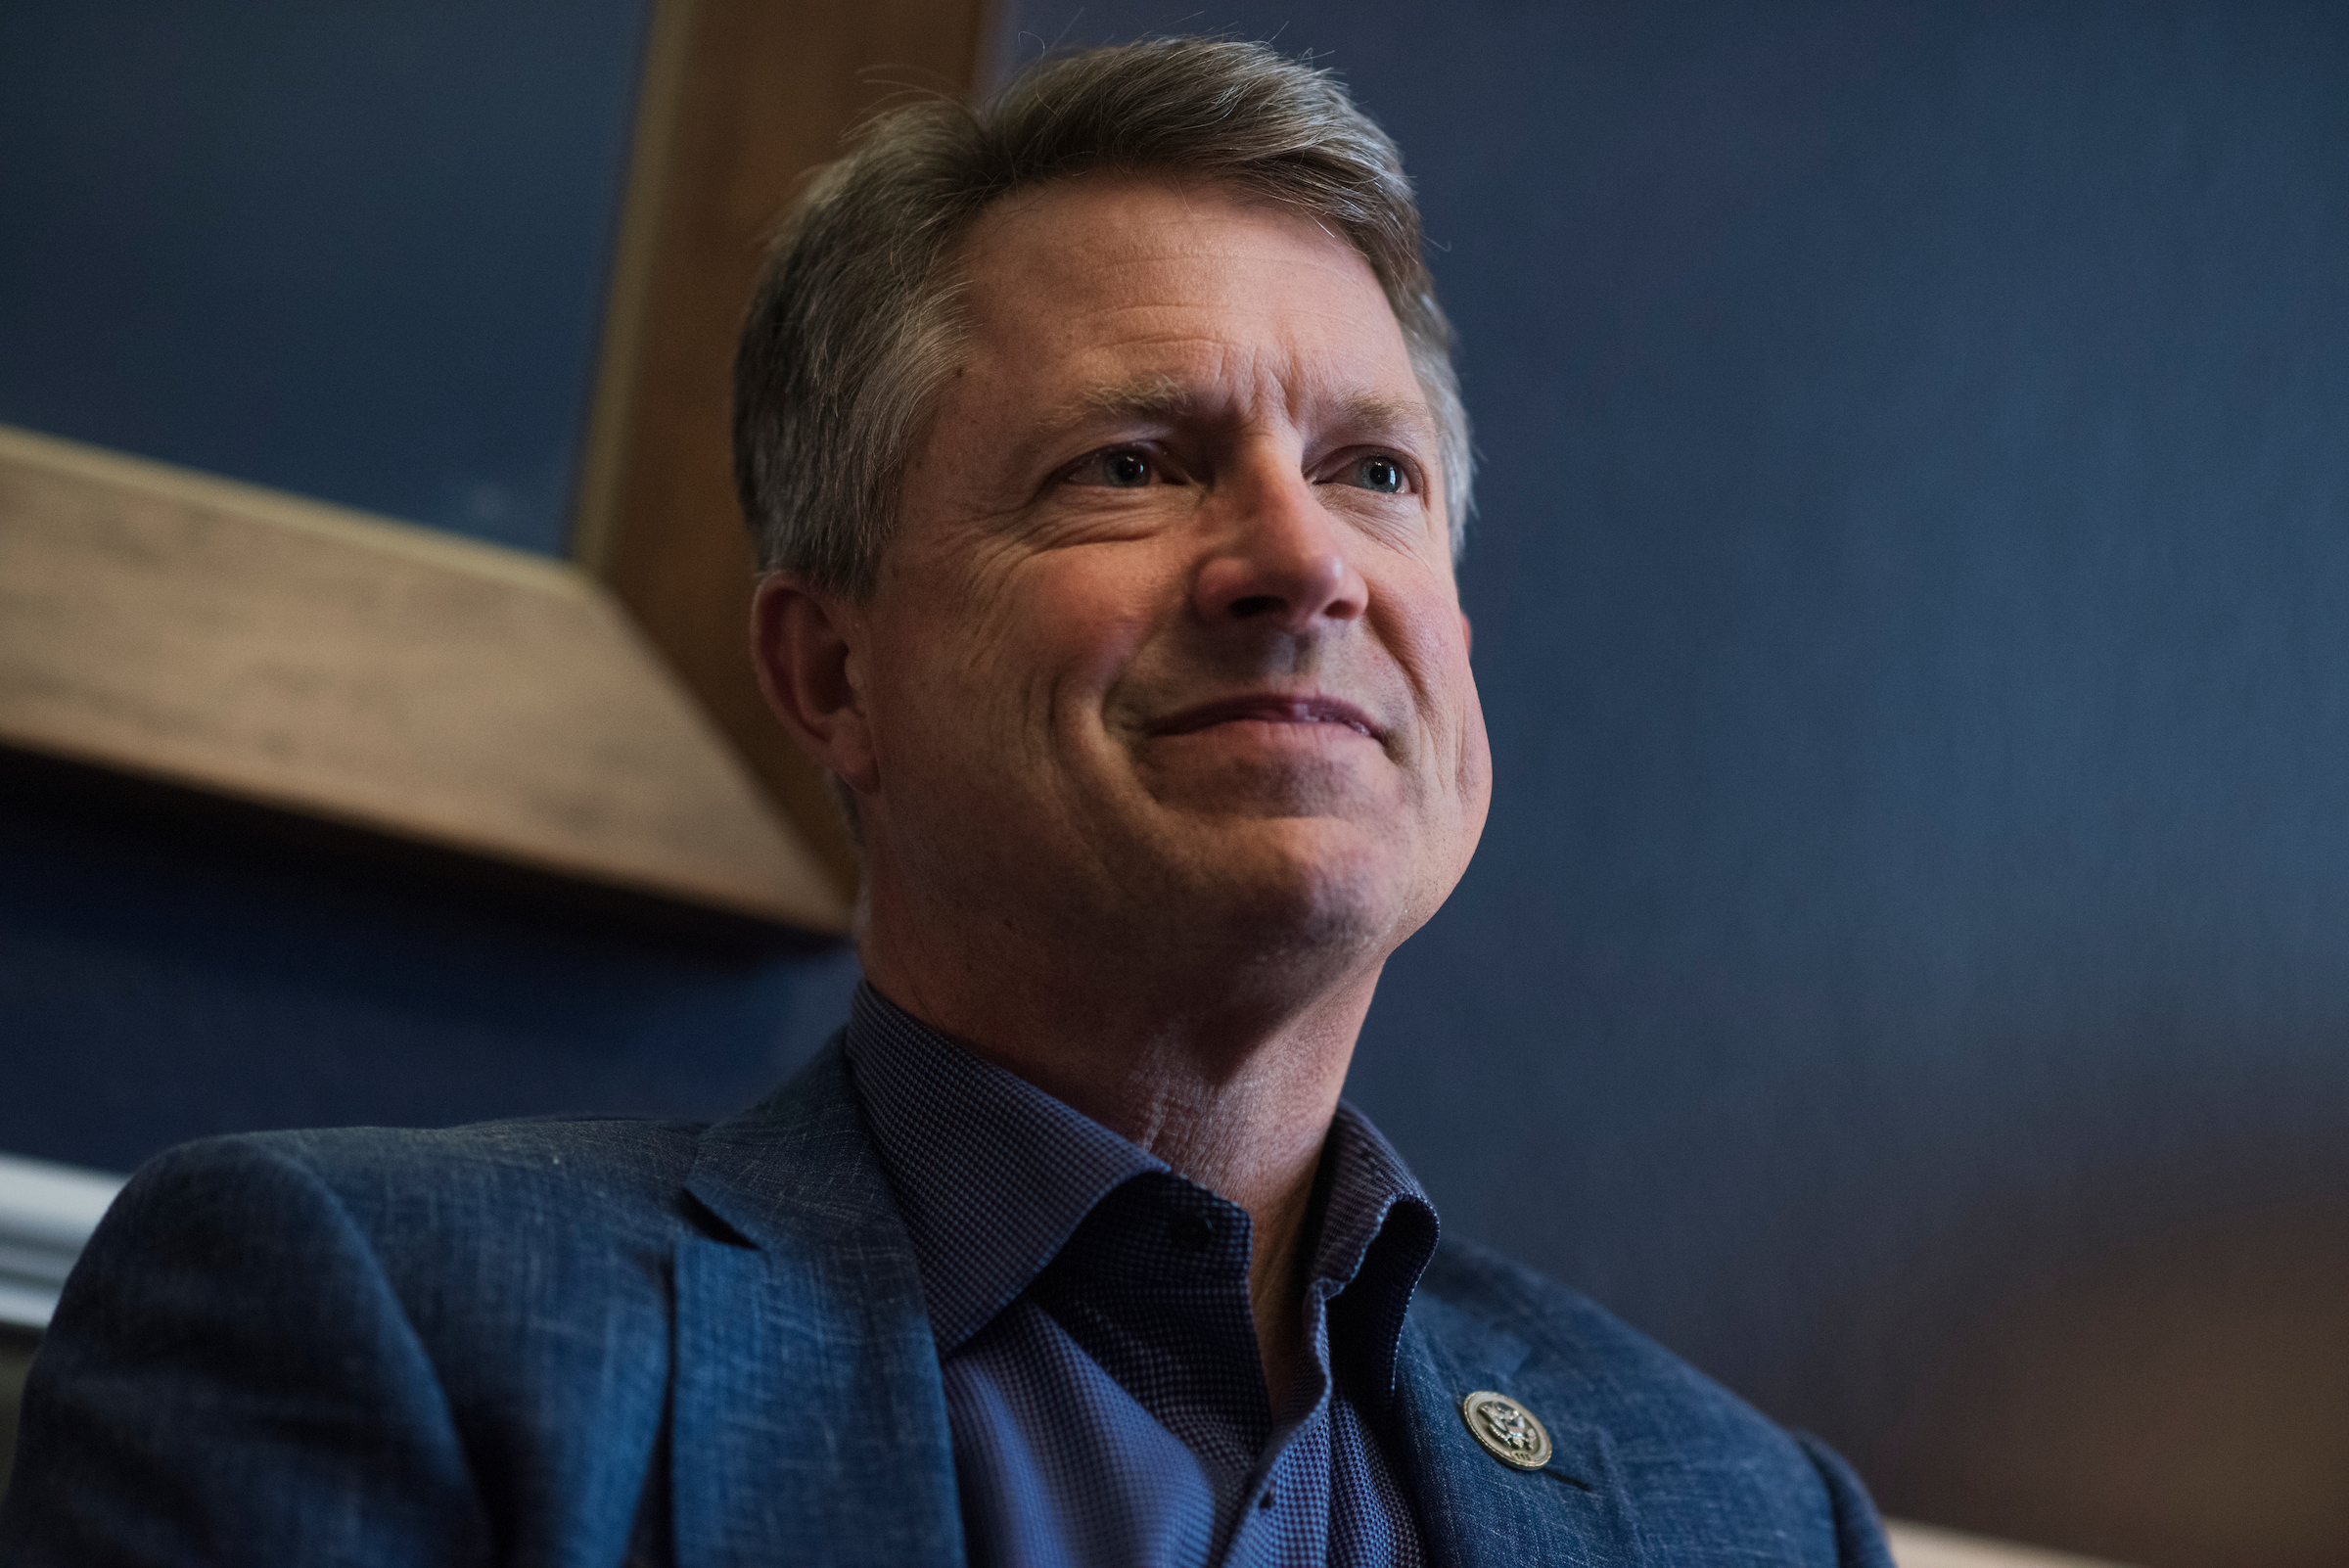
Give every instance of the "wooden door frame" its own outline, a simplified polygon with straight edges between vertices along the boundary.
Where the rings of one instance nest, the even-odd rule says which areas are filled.
[[[574,508],[573,558],[609,586],[736,751],[847,899],[856,886],[856,853],[816,764],[790,740],[765,708],[751,669],[747,625],[756,561],[734,495],[730,449],[731,366],[735,341],[773,220],[810,169],[836,157],[850,128],[894,95],[916,92],[971,93],[993,73],[999,19],[986,0],[655,0],[591,412]]]

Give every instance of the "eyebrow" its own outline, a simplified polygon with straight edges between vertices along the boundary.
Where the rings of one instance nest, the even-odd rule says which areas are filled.
[[[1070,416],[1174,416],[1187,411],[1197,403],[1197,396],[1171,378],[1165,376],[1092,386],[1079,392],[1066,410]]]
[[[1376,393],[1359,392],[1340,399],[1339,407],[1347,423],[1384,433],[1406,431],[1432,443],[1439,433],[1431,410],[1422,400],[1395,398]]]
[[[1169,377],[1161,376],[1095,385],[1079,392],[1050,423],[1059,429],[1083,422],[1087,417],[1173,418],[1194,410],[1202,400],[1197,392]],[[1358,392],[1334,399],[1335,410],[1345,424],[1377,433],[1408,433],[1430,442],[1436,438],[1436,423],[1429,408],[1420,400],[1398,398],[1375,392]]]

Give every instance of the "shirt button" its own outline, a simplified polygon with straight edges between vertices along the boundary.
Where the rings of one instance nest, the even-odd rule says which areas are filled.
[[[1273,1508],[1275,1504],[1275,1497],[1274,1488],[1268,1483],[1258,1501],[1258,1509],[1267,1511]]]
[[[1193,1254],[1205,1251],[1214,1239],[1215,1225],[1207,1217],[1194,1213],[1185,1212],[1174,1216],[1170,1228],[1173,1242],[1179,1250]]]

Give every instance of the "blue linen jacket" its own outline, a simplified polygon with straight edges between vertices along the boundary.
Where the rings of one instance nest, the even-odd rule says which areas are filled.
[[[303,1563],[403,1565],[824,1564],[945,1568],[964,1559],[946,1411],[915,1261],[835,1044],[750,1113],[710,1128],[618,1120],[533,1120],[425,1132],[367,1129],[235,1136],[187,1145],[149,1164],[124,1191],[76,1268],[26,1385],[17,1472],[0,1515],[0,1562],[15,1565]],[[1397,1386],[1399,1446],[1433,1559],[1466,1568],[1570,1565],[1891,1565],[1867,1499],[1831,1453],[1783,1431],[1579,1296],[1476,1247],[1446,1241],[1422,1281],[1404,1330]],[[1478,1388],[1510,1394],[1543,1420],[1557,1449],[1547,1469],[1522,1473],[1488,1456],[1463,1427],[1456,1401]]]

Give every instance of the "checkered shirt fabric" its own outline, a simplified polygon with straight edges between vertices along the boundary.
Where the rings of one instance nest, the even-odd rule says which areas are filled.
[[[1308,1360],[1281,1410],[1270,1408],[1248,1299],[1249,1215],[1096,1123],[926,1027],[866,985],[856,994],[846,1048],[856,1090],[909,1228],[941,1359],[971,1562],[990,1568],[1364,1568],[1421,1563],[1420,1534],[1385,1437],[1402,1318],[1436,1241],[1436,1215],[1401,1159],[1360,1114],[1341,1104],[1322,1154],[1309,1229],[1312,1263],[1304,1305]]]

